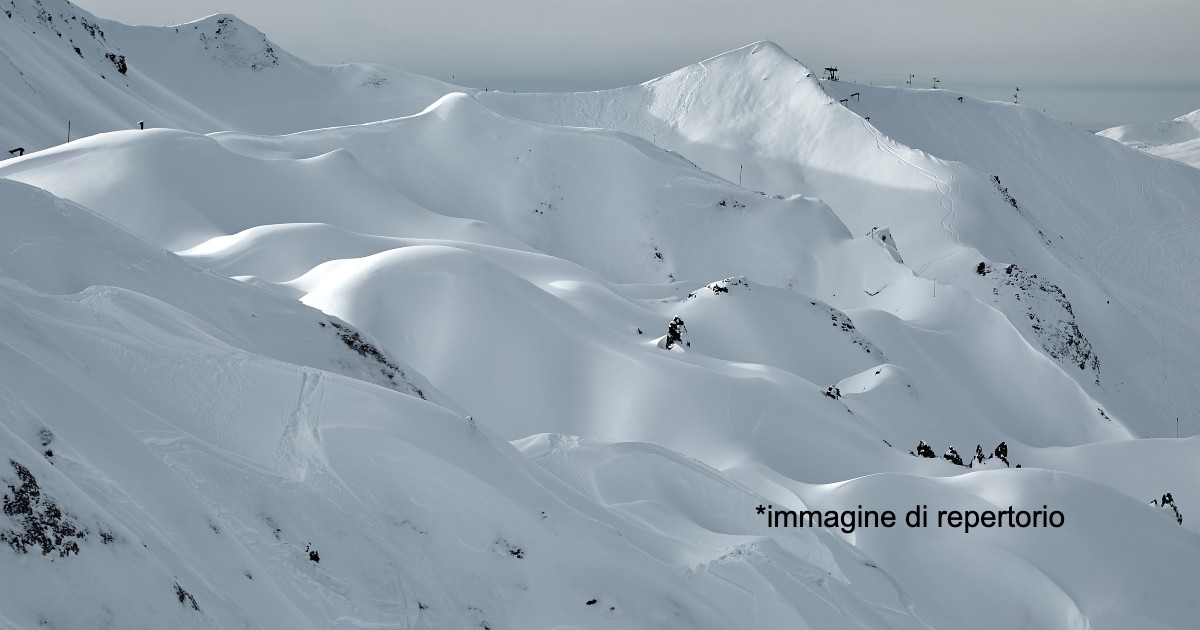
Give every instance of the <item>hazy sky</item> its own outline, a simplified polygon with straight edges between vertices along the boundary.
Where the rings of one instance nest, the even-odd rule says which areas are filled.
[[[824,3],[789,0],[589,0],[445,0],[430,2],[363,0],[316,2],[309,0],[80,0],[76,3],[102,17],[135,24],[174,24],[221,12],[233,13],[256,26],[289,52],[316,62],[372,61],[466,85],[525,91],[591,90],[637,83],[756,40],[773,40],[811,68],[838,65],[845,80],[901,85],[914,72],[914,86],[928,86],[936,75],[942,86],[985,98],[1006,99],[1017,85],[1030,102],[1087,127],[1171,119],[1200,107],[1200,0],[844,0]]]

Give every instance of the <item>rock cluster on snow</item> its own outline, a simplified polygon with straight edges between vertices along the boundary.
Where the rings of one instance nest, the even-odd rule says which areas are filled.
[[[970,460],[965,461],[952,444],[941,457],[946,460],[956,465],[973,468],[976,463],[982,464],[994,458],[1004,462],[1006,466],[1012,467],[1008,459],[1008,450],[1006,442],[1001,442],[992,453],[985,456],[981,445],[976,446],[975,453]],[[932,446],[921,440],[914,451],[909,451],[910,455],[923,458],[934,459],[938,458]],[[1018,464],[1017,468],[1022,467]]]
[[[993,295],[1008,297],[1024,305],[1030,328],[1048,354],[1061,363],[1074,366],[1081,370],[1090,370],[1098,386],[1100,375],[1100,360],[1090,342],[1079,328],[1072,306],[1062,289],[1053,283],[1012,263],[998,270],[984,262],[979,262],[975,269],[977,274],[990,278],[994,281]]]
[[[30,551],[40,551],[42,555],[56,555],[61,558],[80,553],[80,543],[87,539],[88,529],[80,525],[77,518],[62,509],[54,499],[44,494],[36,479],[27,467],[14,460],[9,460],[16,474],[17,482],[8,484],[8,493],[3,495],[3,514],[11,519],[11,526],[6,529],[0,526],[0,541],[18,553],[24,554]],[[104,537],[106,541],[112,540],[111,535]]]

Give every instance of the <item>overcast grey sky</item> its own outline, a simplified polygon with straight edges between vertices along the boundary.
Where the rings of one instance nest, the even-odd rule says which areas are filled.
[[[811,68],[838,65],[845,80],[901,85],[910,73],[918,75],[913,85],[928,86],[935,75],[943,86],[984,98],[1005,99],[1015,86],[1052,113],[1089,127],[1166,120],[1200,108],[1200,0],[841,0],[833,3],[786,0],[590,0],[445,0],[430,2],[363,0],[316,2],[309,0],[80,0],[76,3],[101,17],[136,24],[174,24],[221,12],[233,13],[256,26],[289,52],[316,62],[371,61],[465,85],[524,91],[591,90],[642,82],[699,60],[759,40],[773,40]]]

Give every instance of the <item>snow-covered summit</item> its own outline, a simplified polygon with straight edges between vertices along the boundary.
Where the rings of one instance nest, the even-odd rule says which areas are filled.
[[[690,75],[699,72],[703,73],[713,71],[717,72],[716,78],[727,80],[738,80],[737,75],[772,70],[788,73],[797,73],[811,77],[811,72],[798,60],[773,41],[763,40],[728,51],[643,83],[647,85]]]
[[[231,14],[217,14],[175,27],[185,33],[190,27],[201,48],[206,51],[218,62],[226,67],[256,70],[265,70],[280,65],[280,53],[276,51],[276,47],[262,32]]]

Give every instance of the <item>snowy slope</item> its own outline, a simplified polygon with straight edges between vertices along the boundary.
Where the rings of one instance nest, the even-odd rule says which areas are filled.
[[[545,326],[567,314],[522,313],[543,299],[541,291],[505,304],[517,322],[529,322],[528,336],[491,334],[496,307],[483,294],[496,294],[496,284],[514,282],[513,292],[540,287],[565,298],[609,333],[638,344],[662,334],[669,318],[739,300],[752,318],[740,317],[749,333],[712,334],[716,356],[831,378],[808,385],[810,393],[882,362],[887,347],[840,370],[818,369],[799,341],[754,340],[776,326],[762,315],[784,307],[783,322],[848,292],[853,306],[867,303],[866,292],[893,287],[870,302],[882,313],[867,320],[922,366],[931,361],[909,341],[923,329],[979,330],[963,338],[991,336],[999,355],[1039,367],[1016,377],[1022,389],[1045,393],[1025,400],[998,396],[986,414],[975,410],[981,394],[972,387],[939,401],[939,415],[970,417],[1007,428],[1007,436],[1034,445],[1061,445],[1128,435],[1095,412],[1099,405],[1005,324],[996,329],[997,313],[968,295],[951,291],[939,298],[946,308],[975,316],[944,317],[934,305],[929,283],[917,281],[873,238],[852,239],[842,224],[819,203],[751,195],[626,136],[523,123],[497,117],[464,96],[448,97],[421,115],[389,122],[270,138],[220,134],[217,141],[180,134],[128,132],[99,138],[6,163],[0,175],[40,186],[90,207],[167,247],[186,250],[204,267],[286,286],[279,288],[361,326],[403,355],[436,381],[462,388],[450,394],[470,408],[488,407],[506,436],[516,438],[553,427],[556,418],[574,417],[582,435],[604,436],[612,414],[603,404],[581,406],[561,390],[586,392],[597,385],[588,368],[573,372],[535,358],[530,366],[485,380],[444,357],[492,347],[496,358],[517,355],[547,336]],[[548,272],[521,256],[490,248],[484,260],[446,251],[430,266],[426,257],[385,257],[388,249],[424,243],[381,239],[377,236],[431,239],[459,248],[461,240],[508,249],[501,238],[480,239],[486,228],[423,232],[424,222],[404,218],[391,198],[359,195],[340,204],[324,202],[309,186],[351,180],[342,163],[367,166],[408,199],[421,200],[443,212],[468,214],[523,240],[527,246],[591,269]],[[958,392],[968,374],[984,384],[1008,363],[981,366],[969,358],[956,373],[923,370],[919,383],[933,391]],[[710,302],[703,289],[695,300],[687,296],[695,288],[735,275],[766,285],[758,291],[733,290]],[[622,305],[621,287],[586,288],[603,282],[593,272],[610,281],[643,284],[677,282],[640,295],[668,300]],[[239,235],[252,224],[279,225],[281,208],[309,227],[273,237],[263,229]],[[658,389],[656,381],[627,372],[612,390]],[[220,188],[182,185],[197,170],[219,174]],[[916,442],[915,428],[892,427],[882,438],[897,443]],[[105,165],[123,154],[140,156],[134,168],[105,171]],[[719,427],[739,415],[697,411],[696,417]],[[270,171],[287,172],[294,163],[313,167],[292,179],[275,180]],[[486,124],[501,141],[481,145],[475,131]],[[330,156],[335,146],[348,153],[343,161],[314,162],[310,155]],[[1067,419],[1053,425],[1023,421],[1048,414]],[[980,439],[969,425],[953,429],[958,439]],[[665,408],[640,412],[669,423],[672,414]],[[969,346],[949,340],[950,355],[973,353]],[[504,401],[505,390],[544,392]],[[802,321],[825,327],[829,313]],[[591,169],[554,169],[575,163],[592,164]],[[773,299],[772,285],[794,294]],[[364,291],[363,282],[394,289]],[[97,174],[82,185],[77,172]],[[802,327],[782,338],[804,338]],[[672,444],[666,435],[653,434],[654,441]],[[477,331],[486,339],[474,339],[463,331]],[[359,259],[352,265],[335,262],[339,258]],[[188,219],[197,207],[208,214]],[[595,346],[621,345],[609,338]],[[654,404],[676,405],[669,396]],[[568,363],[585,366],[583,356]]]
[[[1187,164],[1200,169],[1200,139],[1196,139],[1184,142],[1145,149],[1147,153]]]
[[[963,99],[946,91],[882,89],[848,83],[820,83],[809,70],[773,44],[759,42],[637,86],[602,92],[539,95],[492,93],[478,95],[486,105],[513,116],[548,123],[622,130],[681,153],[707,170],[770,194],[819,196],[856,235],[887,226],[904,263],[919,276],[958,287],[1001,310],[1026,340],[1063,365],[1081,386],[1147,435],[1174,434],[1174,419],[1196,406],[1187,376],[1199,369],[1195,344],[1200,335],[1189,313],[1198,300],[1200,249],[1190,236],[1200,202],[1200,176],[1192,169],[1147,157],[1025,108]],[[842,293],[833,304],[844,309],[871,303]]]
[[[290,353],[336,353],[341,344],[320,314],[264,292],[195,272],[81,208],[15,184],[4,184],[10,243],[6,276],[5,388],[7,456],[24,467],[76,528],[90,529],[76,556],[21,554],[20,574],[85,593],[66,610],[38,592],[6,588],[9,623],[73,625],[99,614],[120,625],[291,627],[388,623],[407,627],[584,625],[599,616],[625,627],[752,627],[780,623],[882,627],[957,627],[950,620],[976,611],[970,598],[938,603],[954,575],[898,581],[888,573],[928,560],[908,535],[883,547],[911,549],[912,556],[861,555],[862,543],[819,531],[769,531],[748,507],[757,504],[838,506],[881,501],[871,493],[828,493],[788,479],[858,476],[838,466],[866,464],[854,451],[828,452],[849,439],[831,422],[804,420],[806,438],[770,428],[772,452],[732,461],[729,447],[703,454],[730,467],[726,474],[647,443],[619,447],[557,435],[530,438],[519,447],[567,487],[533,470],[476,422],[373,385],[263,356],[273,337],[290,341]],[[1105,589],[1124,589],[1153,571],[1187,585],[1196,547],[1174,524],[1105,485],[1077,507],[1070,498],[1093,486],[1068,476],[1033,498],[1066,508],[1079,522],[1080,554],[1118,543],[1118,532],[1093,532],[1086,506],[1128,503],[1175,557],[1164,565],[1153,554],[1128,556]],[[1075,613],[1081,618],[1157,619],[1180,594],[1160,589],[1153,598],[1103,607],[1072,595],[1042,598],[1018,611],[1023,619]],[[1061,539],[1015,535],[1003,541],[1033,565],[1023,571],[1081,587],[1071,568],[1085,556],[1068,555],[1050,565],[1037,545],[1061,545]],[[897,506],[943,494],[908,473],[886,494]],[[187,295],[206,305],[241,305],[217,324],[206,324],[163,299],[188,304]],[[875,468],[945,475],[954,467],[904,456],[874,462]],[[1016,487],[1002,503],[1047,486],[1038,474],[1004,473]],[[992,563],[991,543],[956,551],[958,560]],[[993,486],[982,481],[943,499],[953,507]],[[88,576],[117,572],[131,577],[106,588],[87,586]],[[254,341],[248,350],[217,341],[230,328]],[[320,563],[310,561],[299,545],[318,549]],[[293,324],[314,329],[315,336],[287,332]],[[845,343],[854,353],[866,353],[851,335]],[[511,335],[515,321],[490,323]],[[480,570],[491,576],[483,585],[471,577]],[[77,256],[89,264],[84,270],[68,265]],[[394,283],[387,292],[415,297]],[[684,580],[666,567],[688,567]],[[790,405],[820,412],[812,402]],[[478,354],[473,363],[496,365]],[[805,454],[805,442],[822,448]],[[174,278],[158,269],[177,267]]]
[[[1200,296],[1197,290],[1200,250],[1190,236],[1200,218],[1200,173],[1188,167],[1128,150],[1028,108],[1004,103],[985,103],[942,90],[904,90],[825,82],[829,93],[847,98],[847,107],[865,116],[891,136],[933,154],[951,157],[981,173],[991,173],[992,195],[1008,204],[1000,207],[1036,232],[1041,248],[1017,247],[1013,241],[979,235],[971,239],[988,260],[1003,263],[988,267],[988,280],[998,278],[1010,288],[999,287],[1002,295],[1014,285],[1036,287],[1070,303],[1079,329],[1101,361],[1098,378],[1113,397],[1105,399],[1124,416],[1149,418],[1139,431],[1149,435],[1174,435],[1173,418],[1186,415],[1194,403],[1190,399],[1190,376],[1200,369],[1195,360],[1200,333],[1191,314]],[[1119,402],[1135,387],[1148,405],[1137,409],[1122,408]],[[1009,304],[1010,318],[1017,322],[1024,316],[1023,305]],[[1019,266],[1012,274],[1002,273],[1012,262]]]
[[[291,57],[235,17],[219,16],[174,30],[103,25],[114,52],[127,55],[129,82],[89,108],[101,123],[121,98],[158,105],[174,129],[106,133],[0,162],[0,435],[5,514],[0,519],[0,626],[228,627],[567,628],[959,627],[1190,628],[1200,609],[1191,592],[1200,577],[1200,491],[1193,482],[1200,440],[1136,440],[1166,431],[1165,414],[1192,405],[1193,294],[1184,264],[1144,282],[1154,243],[1190,256],[1186,241],[1141,237],[1187,227],[1195,194],[1188,171],[1012,108],[906,91],[859,95],[882,113],[855,113],[797,62],[772,44],[753,45],[639,86],[609,92],[563,95],[465,94],[420,78],[351,88],[346,75],[366,67],[316,68]],[[998,509],[1062,510],[1062,529],[772,528],[758,505],[789,509]],[[56,46],[34,0],[0,49]],[[1009,454],[963,465],[910,455],[920,440],[969,455],[1006,442]],[[1156,184],[1134,213],[1116,200],[1151,173]],[[1031,156],[1050,164],[1079,158],[1094,174],[1023,167]],[[40,78],[76,95],[59,77],[83,67],[69,55]],[[1127,230],[1140,235],[1111,243],[1125,258],[1083,244]],[[664,348],[671,318],[687,322],[679,346]],[[1186,519],[1148,503],[1171,491]],[[358,89],[395,90],[398,101],[361,99]],[[953,107],[968,107],[958,128],[938,129]],[[59,16],[55,27],[73,40],[77,21]],[[3,93],[33,111],[29,94]]]
[[[1097,135],[1109,138],[1154,155],[1171,159],[1200,168],[1200,109],[1170,121],[1160,123],[1124,125],[1100,131]]]
[[[377,359],[360,356],[334,331],[339,322],[287,299],[195,270],[82,208],[19,184],[3,182],[6,260],[4,271],[3,395],[7,497],[36,494],[28,515],[66,535],[64,543],[8,555],[3,607],[5,622],[15,627],[76,626],[98,619],[121,627],[364,627],[537,627],[611,622],[622,627],[754,627],[754,622],[731,616],[740,608],[715,606],[670,567],[713,560],[727,548],[759,541],[766,532],[748,509],[719,520],[721,546],[712,549],[713,537],[691,542],[609,512],[564,486],[469,419],[420,399],[435,394],[374,385]],[[879,610],[877,585],[865,591],[842,580],[802,587],[808,598],[839,597],[843,604],[819,611],[820,619],[856,624],[885,616],[896,627],[928,627],[914,619],[933,613]],[[827,535],[813,544],[831,555],[815,564],[804,551],[781,549],[745,560],[752,574],[761,562],[781,563],[803,573],[853,575],[864,572],[857,551]],[[792,624],[809,615],[794,599],[759,620]],[[19,506],[1,530],[5,535],[29,532],[29,520]],[[734,600],[744,591],[718,579],[704,590]],[[761,500],[743,487],[724,481],[734,501],[750,504]],[[57,589],[73,591],[71,606],[62,606]],[[668,466],[684,460],[666,451],[658,453]]]

